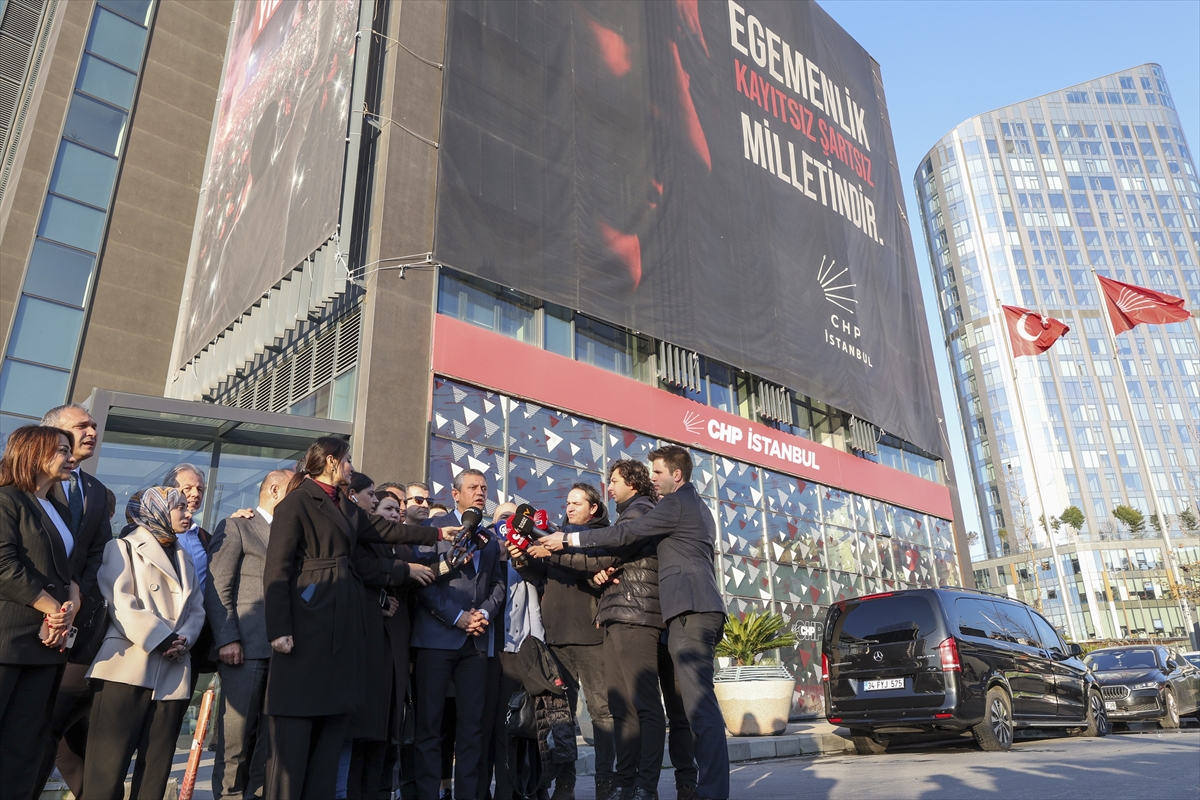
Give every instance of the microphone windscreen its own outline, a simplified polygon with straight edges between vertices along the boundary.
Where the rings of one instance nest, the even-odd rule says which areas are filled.
[[[517,508],[515,512],[515,516],[520,517],[528,517],[532,518],[537,511],[528,503],[521,503]]]
[[[513,530],[526,537],[538,537],[539,533],[536,528],[532,516],[516,515],[512,519],[512,524]]]
[[[462,524],[465,530],[470,531],[474,531],[482,521],[483,515],[481,511],[475,508],[470,508],[462,512]]]
[[[550,526],[548,514],[544,509],[538,509],[534,515],[534,521],[537,528],[542,531],[548,531]]]

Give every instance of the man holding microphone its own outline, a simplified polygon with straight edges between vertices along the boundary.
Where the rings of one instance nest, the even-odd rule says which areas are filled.
[[[659,538],[659,590],[662,615],[668,626],[668,647],[675,666],[686,713],[696,741],[696,759],[699,769],[697,796],[703,800],[726,800],[729,796],[729,765],[724,723],[713,689],[715,649],[722,637],[725,613],[715,576],[714,557],[716,534],[712,513],[691,483],[692,459],[686,448],[670,444],[651,452],[652,480],[663,500],[644,516],[608,527],[542,537],[539,542],[555,552],[566,546],[589,549],[626,545],[650,538]]]

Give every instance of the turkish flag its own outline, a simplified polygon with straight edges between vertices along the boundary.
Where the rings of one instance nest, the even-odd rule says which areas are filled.
[[[1014,357],[1039,355],[1050,349],[1059,338],[1071,329],[1060,321],[1023,308],[1004,305],[1002,307],[1009,333],[1009,337]]]
[[[1162,293],[1143,287],[1120,282],[1097,275],[1104,294],[1113,329],[1116,334],[1130,330],[1138,324],[1168,324],[1189,319],[1191,313],[1183,307],[1184,299]]]

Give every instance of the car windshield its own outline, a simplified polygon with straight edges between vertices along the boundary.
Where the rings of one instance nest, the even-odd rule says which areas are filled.
[[[1109,671],[1133,669],[1152,669],[1158,666],[1155,652],[1150,649],[1094,651],[1085,658],[1085,662],[1095,671]]]

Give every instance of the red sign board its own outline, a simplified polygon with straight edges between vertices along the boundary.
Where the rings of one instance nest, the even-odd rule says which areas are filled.
[[[438,313],[434,327],[433,370],[437,374],[548,406],[791,475],[946,519],[952,519],[951,497],[948,487],[757,423],[599,368],[537,348]]]

